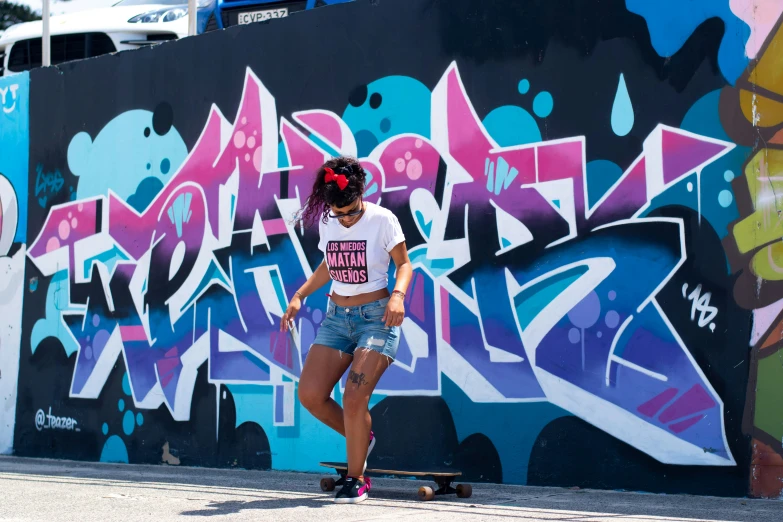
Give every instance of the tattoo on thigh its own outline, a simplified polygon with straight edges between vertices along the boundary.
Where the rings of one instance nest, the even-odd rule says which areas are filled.
[[[367,384],[364,373],[357,373],[350,369],[348,376],[348,380],[358,385]]]

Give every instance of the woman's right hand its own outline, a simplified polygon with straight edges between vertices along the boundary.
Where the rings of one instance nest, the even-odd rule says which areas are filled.
[[[287,332],[290,328],[290,324],[294,319],[298,313],[301,308],[301,301],[298,295],[295,295],[291,300],[287,309],[281,320],[280,328],[281,332]]]

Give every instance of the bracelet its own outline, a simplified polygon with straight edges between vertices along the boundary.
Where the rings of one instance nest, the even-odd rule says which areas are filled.
[[[398,290],[394,290],[392,293],[392,295],[398,294],[404,301],[405,296],[405,292],[404,294],[403,292]]]
[[[294,296],[298,296],[302,301],[303,299],[304,301],[305,297],[300,291],[296,291],[294,294]]]

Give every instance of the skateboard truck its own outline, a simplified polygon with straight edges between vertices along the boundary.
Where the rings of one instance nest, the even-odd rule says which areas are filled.
[[[430,487],[424,486],[420,487],[418,491],[418,495],[420,499],[426,501],[433,500],[435,496],[451,494],[455,494],[459,498],[469,498],[472,494],[472,487],[467,484],[458,484],[456,488],[451,485],[454,479],[454,477],[449,478],[445,477],[436,476],[432,477],[434,481],[438,486],[438,490],[434,490]]]

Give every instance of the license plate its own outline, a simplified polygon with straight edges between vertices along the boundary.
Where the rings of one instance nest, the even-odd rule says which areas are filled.
[[[282,18],[288,16],[288,8],[280,8],[274,9],[239,13],[238,24],[243,25],[265,21],[278,18]]]

